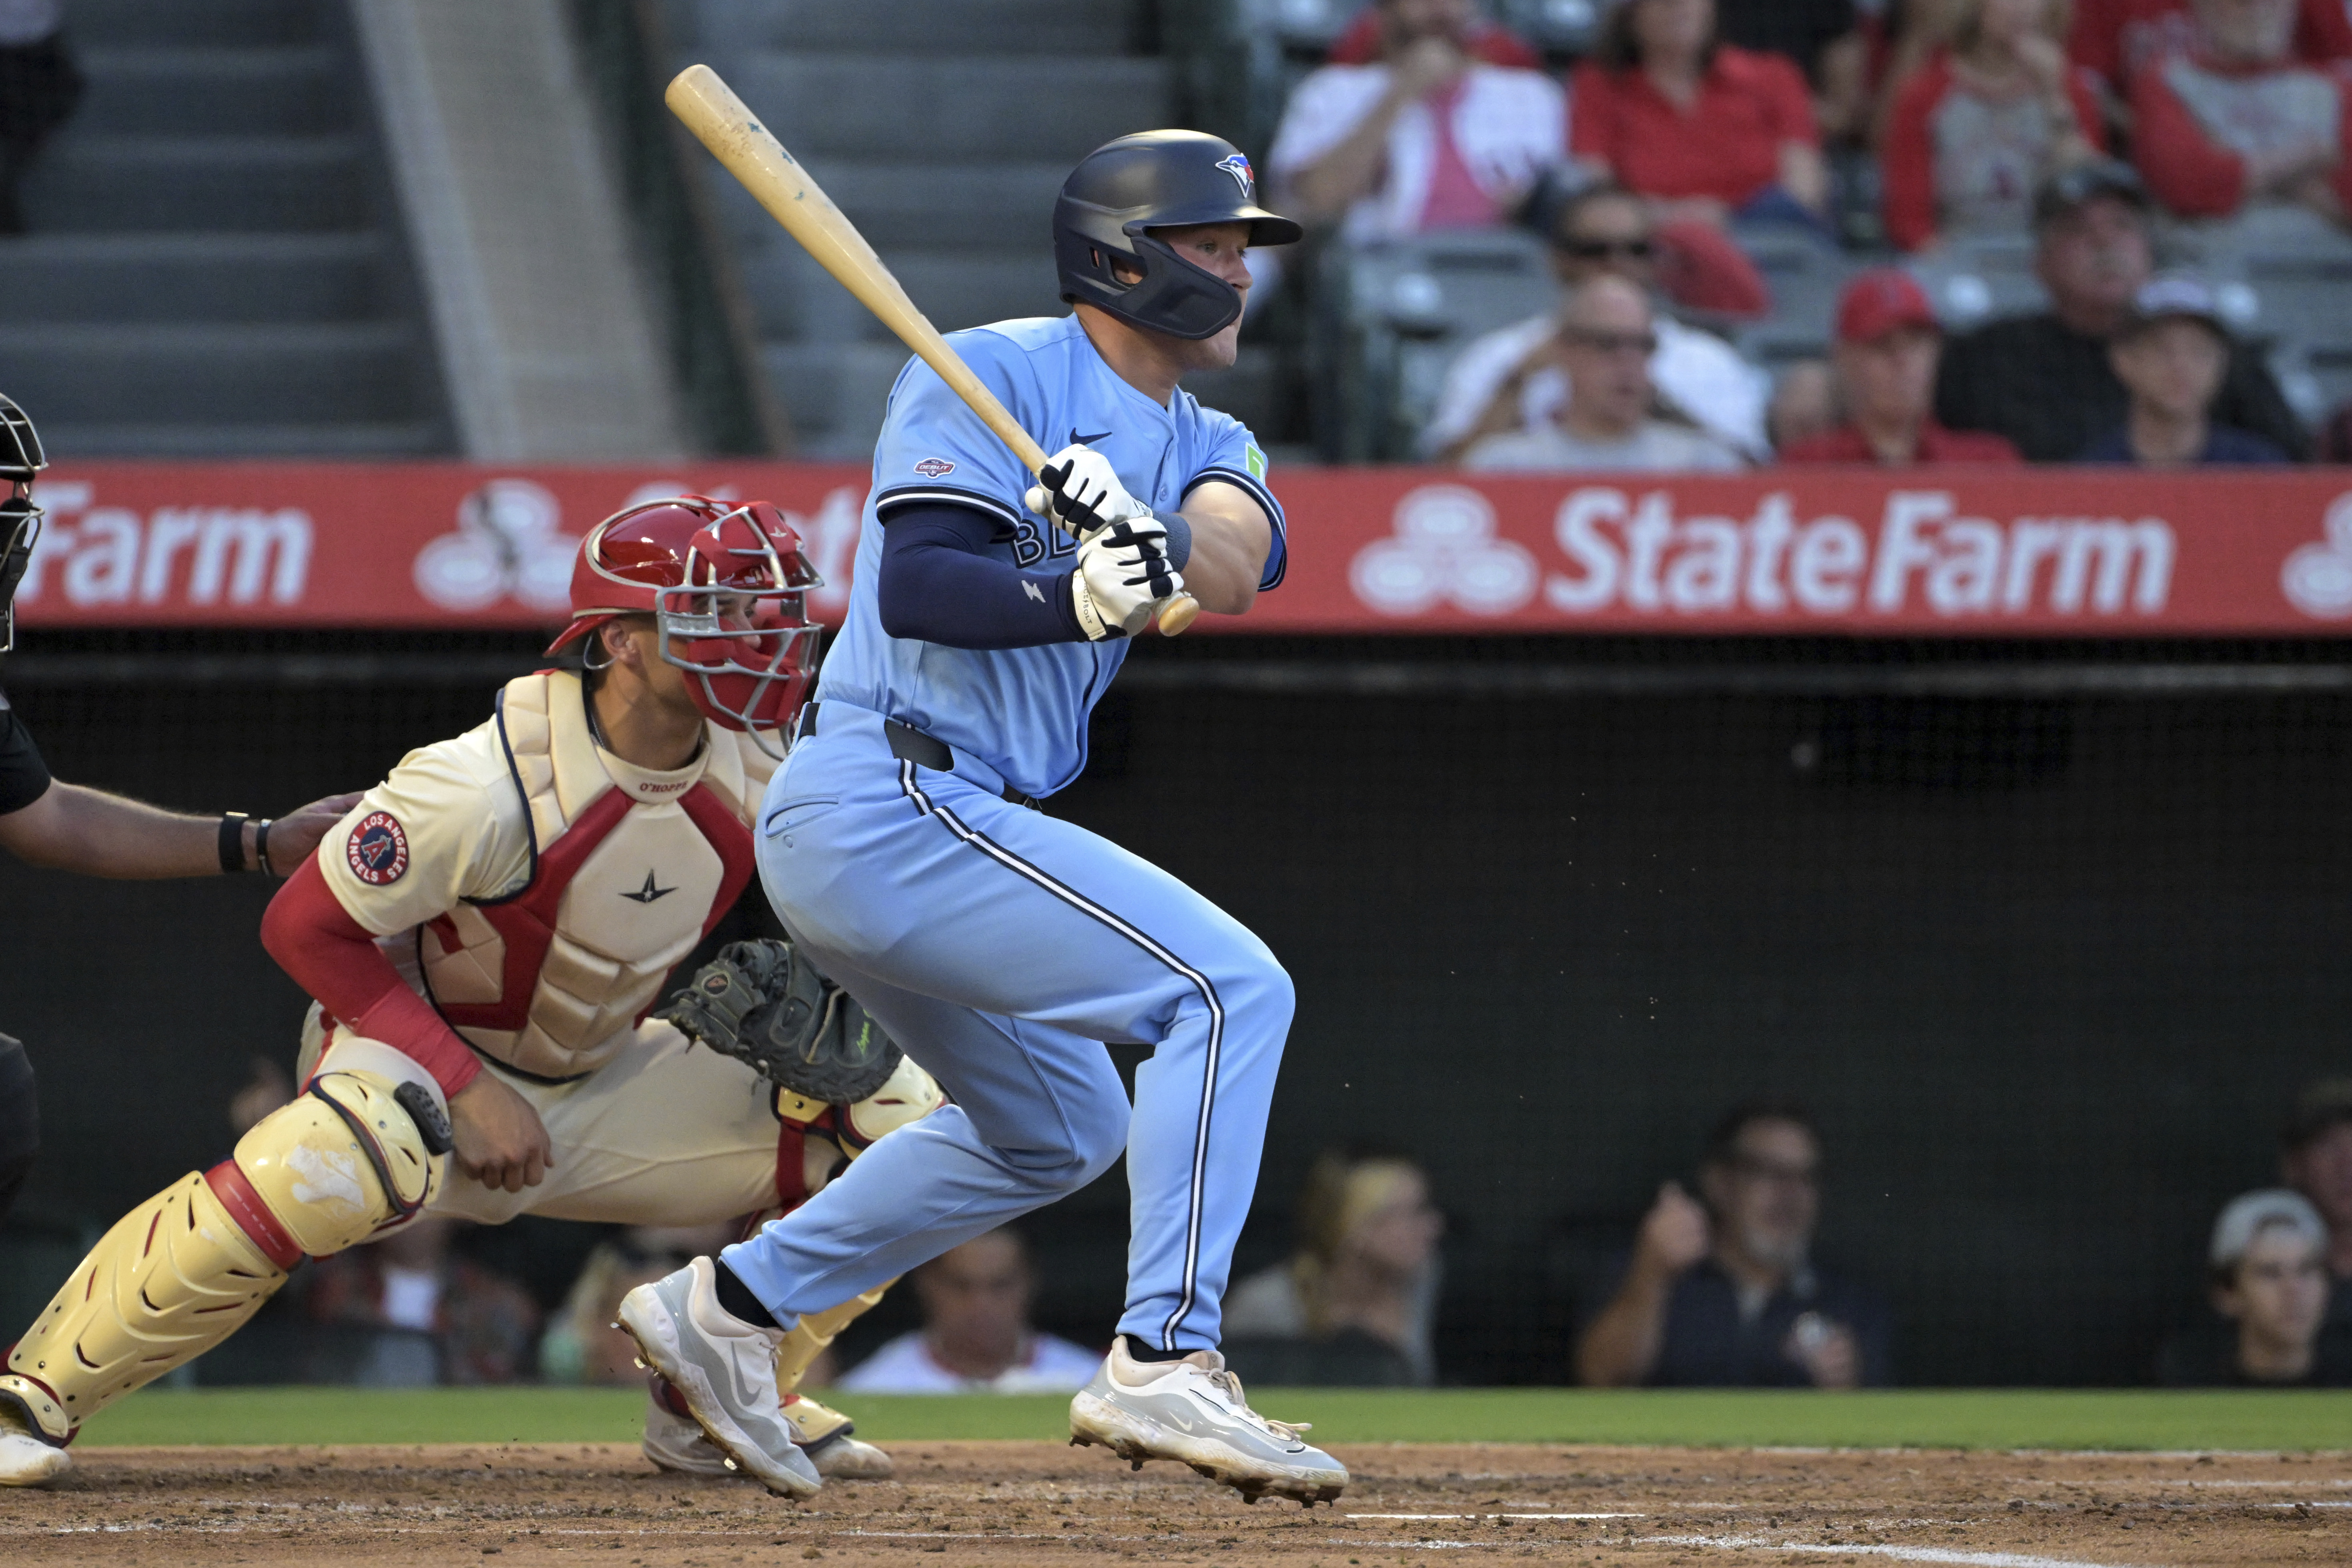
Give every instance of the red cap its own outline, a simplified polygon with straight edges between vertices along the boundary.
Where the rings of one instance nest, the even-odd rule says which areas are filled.
[[[1920,327],[1940,331],[1940,324],[1928,297],[1915,278],[1897,268],[1875,268],[1859,274],[1851,280],[1840,297],[1835,336],[1842,342],[1869,342],[1906,327]]]

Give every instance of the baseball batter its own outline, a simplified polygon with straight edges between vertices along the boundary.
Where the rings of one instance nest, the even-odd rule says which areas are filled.
[[[938,1104],[934,1083],[781,944],[739,944],[704,971],[661,1017],[647,1018],[666,976],[733,905],[754,870],[751,824],[818,636],[803,613],[814,576],[775,509],[688,498],[632,508],[589,531],[574,571],[572,622],[551,651],[579,643],[586,673],[544,670],[508,684],[490,722],[411,754],[335,826],[269,907],[263,940],[316,1001],[303,1037],[299,1098],[250,1129],[227,1162],[174,1183],[110,1230],[10,1353],[0,1384],[0,1482],[26,1484],[57,1476],[78,1427],[108,1404],[213,1347],[251,1317],[300,1261],[365,1242],[429,1209],[496,1225],[523,1213],[634,1225],[692,1225],[792,1206],[877,1139]],[[887,1474],[887,1457],[850,1436],[845,1418],[789,1394],[800,1372],[840,1327],[878,1298],[879,1278],[807,1316],[769,1374],[775,1420],[807,1473]],[[646,1451],[667,1468],[717,1471],[730,1467],[656,1387]],[[797,1065],[821,1047],[856,1058],[837,1103],[772,1083],[740,1058]]]
[[[1183,373],[1231,363],[1248,279],[1246,246],[1297,240],[1299,226],[1256,206],[1249,163],[1225,142],[1189,132],[1123,137],[1089,155],[1066,181],[1054,216],[1057,266],[1073,317],[1008,321],[953,335],[952,346],[1053,458],[1041,486],[930,369],[910,363],[895,385],[876,456],[846,623],[761,808],[757,845],[763,883],[792,936],[936,1074],[953,1103],[876,1148],[808,1204],[745,1242],[629,1295],[621,1320],[722,1447],[781,1451],[756,1376],[781,1331],[825,1307],[1088,1183],[1127,1152],[1133,1202],[1127,1306],[1108,1359],[1072,1407],[1073,1436],[1135,1459],[1177,1458],[1244,1491],[1328,1500],[1347,1479],[1338,1462],[1252,1410],[1215,1350],[1231,1252],[1253,1194],[1276,1073],[1294,1007],[1289,979],[1262,942],[1200,895],[1134,854],[1034,808],[1084,768],[1089,714],[1157,605],[1185,586],[1210,610],[1239,615],[1284,572],[1283,519],[1250,432],[1179,389]],[[1131,1111],[1103,1041],[1150,1045]]]

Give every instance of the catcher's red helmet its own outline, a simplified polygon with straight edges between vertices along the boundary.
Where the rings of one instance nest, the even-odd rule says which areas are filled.
[[[821,630],[806,617],[805,595],[823,582],[802,552],[797,534],[775,506],[763,500],[735,504],[689,494],[628,508],[594,526],[582,541],[572,582],[572,619],[547,650],[554,653],[621,615],[654,614],[665,661],[687,672],[693,702],[716,724],[751,734],[763,750],[782,753],[762,732],[782,731],[793,718],[808,686]]]

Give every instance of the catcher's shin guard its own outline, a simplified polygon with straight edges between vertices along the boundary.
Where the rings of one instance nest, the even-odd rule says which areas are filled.
[[[800,1381],[814,1362],[848,1325],[880,1302],[894,1279],[820,1313],[803,1314],[779,1346],[776,1361],[778,1387],[788,1393],[795,1391]]]
[[[368,1074],[331,1073],[247,1132],[231,1159],[201,1174],[191,1173],[128,1215],[106,1235],[11,1352],[0,1379],[0,1426],[13,1415],[34,1435],[62,1446],[98,1410],[215,1346],[249,1319],[303,1257],[336,1253],[421,1210],[437,1185],[449,1141],[447,1124],[429,1097]]]

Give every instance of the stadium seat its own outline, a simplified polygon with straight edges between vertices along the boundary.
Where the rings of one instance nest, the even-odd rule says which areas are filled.
[[[1419,431],[1434,406],[1446,365],[1475,337],[1554,307],[1559,290],[1541,239],[1521,230],[1447,232],[1381,247],[1333,247],[1325,254],[1318,328],[1322,356],[1318,377],[1328,412],[1322,443],[1328,456],[1356,460],[1409,458]]]

